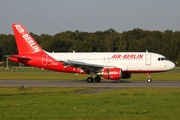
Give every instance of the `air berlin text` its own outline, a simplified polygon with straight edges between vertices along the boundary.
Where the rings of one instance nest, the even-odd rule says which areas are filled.
[[[26,42],[27,40],[27,42],[34,51],[37,52],[41,51],[41,49],[39,47],[33,39],[33,38],[30,37],[28,33],[25,33],[27,32],[23,29],[21,25],[17,24],[15,25],[14,25],[19,33],[20,33],[25,40]]]
[[[142,54],[116,54],[112,56],[111,59],[142,59],[144,55]]]

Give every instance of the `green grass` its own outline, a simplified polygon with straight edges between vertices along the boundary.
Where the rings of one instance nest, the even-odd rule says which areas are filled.
[[[51,119],[56,120],[62,119],[83,120],[94,120],[100,119],[107,120],[111,119],[112,120],[129,120],[165,120],[165,119],[172,120],[178,120],[180,117],[180,88],[124,88],[111,90],[92,94],[92,93],[87,94],[83,93],[79,94],[77,91],[85,90],[87,88],[28,88],[24,89],[16,88],[0,87],[0,120],[17,120],[24,119],[22,120],[37,119],[47,120]]]
[[[63,73],[51,71],[34,68],[25,68],[21,69],[0,69],[0,80],[73,80],[84,80],[90,75],[85,74],[85,75],[80,74],[76,75],[75,73]],[[180,80],[180,69],[174,69],[174,70],[166,72],[160,73],[155,73],[151,74],[151,78],[154,80]],[[142,74],[132,74],[132,78],[131,76],[130,80],[146,80],[147,78],[146,74],[144,73],[140,73]]]
[[[22,69],[0,69],[0,80],[73,80],[71,79],[76,80],[87,79],[85,78],[89,75],[85,75],[79,74],[81,75],[77,75],[74,73],[64,73],[51,71],[39,69],[37,68],[26,68]]]

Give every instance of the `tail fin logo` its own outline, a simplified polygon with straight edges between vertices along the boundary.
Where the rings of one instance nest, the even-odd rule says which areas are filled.
[[[23,39],[27,42],[34,52],[38,52],[42,50],[41,49],[37,44],[33,38],[28,34],[29,33],[25,31],[27,30],[23,29],[23,27],[19,24],[15,24],[13,25]]]

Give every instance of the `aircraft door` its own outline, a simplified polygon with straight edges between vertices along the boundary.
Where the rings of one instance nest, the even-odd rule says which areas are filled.
[[[151,65],[151,55],[150,54],[146,54],[145,61],[146,66],[147,65]]]
[[[106,63],[106,57],[103,57],[103,63]]]
[[[109,56],[107,59],[107,63],[110,63],[110,59],[111,60]]]

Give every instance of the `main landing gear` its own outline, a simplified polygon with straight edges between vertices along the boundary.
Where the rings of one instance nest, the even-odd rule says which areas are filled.
[[[96,76],[93,80],[93,77],[88,77],[87,80],[88,83],[91,83],[95,81],[96,82],[100,82],[101,80],[102,79],[98,76]]]
[[[147,73],[147,78],[148,76],[147,81],[148,83],[152,82],[152,80],[150,74],[151,73]]]

